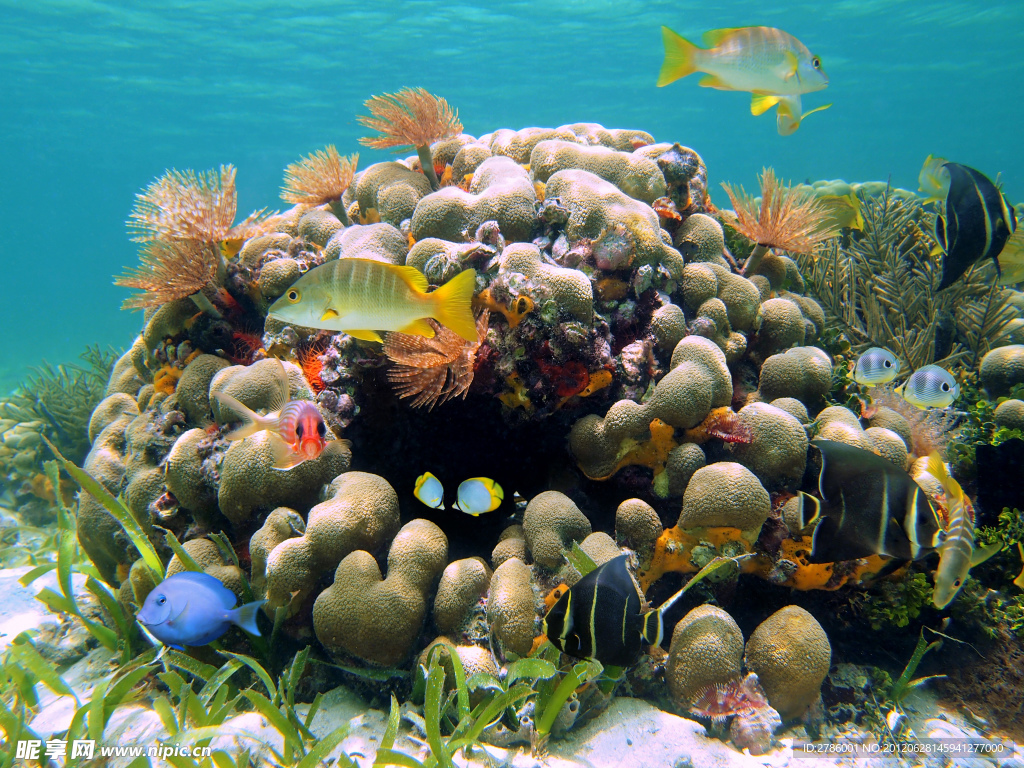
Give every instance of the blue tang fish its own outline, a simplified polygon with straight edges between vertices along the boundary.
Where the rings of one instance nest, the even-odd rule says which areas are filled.
[[[453,506],[461,511],[474,516],[497,509],[503,501],[504,495],[503,490],[499,484],[489,478],[477,477],[463,481],[458,488],[458,500]]]
[[[182,650],[184,646],[203,646],[219,638],[234,624],[251,634],[260,636],[256,621],[257,610],[267,601],[260,600],[235,608],[236,596],[217,579],[205,573],[188,571],[177,573],[167,578],[150,592],[137,616],[138,621],[163,643]]]

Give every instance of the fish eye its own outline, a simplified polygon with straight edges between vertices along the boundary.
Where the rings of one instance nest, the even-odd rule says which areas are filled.
[[[892,366],[892,362],[888,360],[884,360],[883,365],[887,368],[891,368]]]
[[[300,440],[303,436],[304,430],[302,423],[297,423],[295,429],[296,435]]]
[[[161,596],[157,598],[156,603],[158,605],[162,605],[166,603],[166,598],[165,596]]]
[[[320,437],[325,436],[326,432],[326,427],[323,422],[319,422],[317,426],[317,431]]]
[[[816,56],[812,58],[812,62],[811,62],[814,69],[820,69],[821,65],[820,58]]]
[[[291,289],[286,293],[287,299],[291,302],[298,302],[301,297],[301,292],[295,289]]]
[[[944,392],[948,392],[950,391],[950,387],[948,383],[944,382],[940,385],[941,390]]]

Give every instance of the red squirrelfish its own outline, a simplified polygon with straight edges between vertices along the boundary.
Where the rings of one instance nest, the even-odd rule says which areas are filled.
[[[242,424],[225,435],[228,440],[240,440],[263,431],[269,433],[275,468],[285,470],[293,468],[304,461],[318,458],[324,451],[339,451],[349,449],[350,443],[346,440],[327,440],[329,429],[315,404],[306,400],[289,400],[272,410],[265,415],[258,414],[233,397],[222,392],[216,392],[211,395],[223,407],[241,416]],[[284,368],[280,366],[278,402],[288,394],[288,380]]]

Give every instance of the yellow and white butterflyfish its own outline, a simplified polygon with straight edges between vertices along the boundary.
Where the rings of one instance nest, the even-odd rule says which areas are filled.
[[[500,485],[492,479],[481,477],[466,479],[460,484],[457,494],[458,498],[453,507],[473,516],[492,511],[498,508],[504,499],[504,492]]]
[[[442,484],[436,476],[429,472],[425,472],[416,479],[414,487],[414,494],[416,498],[429,507],[437,509],[445,509],[444,504],[444,492]]]

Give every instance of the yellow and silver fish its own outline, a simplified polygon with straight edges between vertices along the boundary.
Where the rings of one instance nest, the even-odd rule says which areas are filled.
[[[864,352],[857,360],[852,377],[857,383],[867,387],[871,387],[890,382],[898,375],[900,368],[900,362],[888,349],[873,347]]]
[[[444,491],[441,483],[436,476],[428,471],[417,478],[414,485],[414,494],[416,498],[429,507],[444,510]]]
[[[975,549],[973,516],[961,487],[949,474],[939,455],[934,452],[929,457],[926,472],[936,479],[942,487],[945,500],[947,525],[941,535],[938,547],[939,562],[935,575],[933,603],[939,609],[945,608],[954,598],[967,578],[970,568],[982,563],[1001,549],[1001,543]]]
[[[700,82],[700,86],[726,90],[750,92],[753,96],[751,110],[754,115],[759,115],[779,104],[778,129],[784,135],[795,131],[803,117],[824,107],[804,113],[799,99],[800,95],[824,89],[829,83],[818,59],[797,39],[782,30],[766,27],[729,28],[709,31],[702,36],[707,49],[699,48],[663,25],[662,30],[665,58],[656,84],[660,87],[698,71],[707,74]]]
[[[473,516],[492,511],[498,508],[504,499],[504,492],[500,485],[491,479],[482,477],[466,479],[460,484],[457,494],[458,498],[453,507]]]
[[[821,225],[822,229],[841,229],[845,228],[863,230],[865,226],[862,211],[861,199],[852,190],[846,194],[842,195],[822,194],[817,195],[818,201],[822,203],[827,210],[827,214]]]
[[[919,174],[919,190],[924,196],[924,204],[944,201],[948,192],[950,181],[949,171],[944,167],[947,162],[944,158],[928,155]]]
[[[905,400],[920,409],[934,408],[944,408],[950,406],[960,394],[960,388],[958,383],[948,371],[936,365],[927,365],[914,372],[906,382],[894,391]]]
[[[1024,282],[1024,227],[1018,227],[1007,241],[998,257],[998,262],[1000,270],[998,281],[1000,285],[1012,286]]]
[[[945,256],[942,261],[942,275],[938,290],[943,290],[954,282],[976,262],[987,259],[995,260],[998,271],[1000,254],[1016,227],[1015,211],[992,181],[975,169],[956,163],[947,162],[943,167],[950,173],[950,183],[946,198],[945,214],[936,217],[935,228],[936,238]]]
[[[322,264],[303,275],[270,307],[269,316],[287,323],[345,333],[362,340],[382,342],[377,330],[394,331],[431,338],[436,334],[425,318],[431,318],[469,341],[477,342],[477,329],[471,306],[475,282],[475,270],[465,270],[434,291],[428,293],[428,282],[423,273],[412,267],[394,265],[370,259],[342,258]]]

